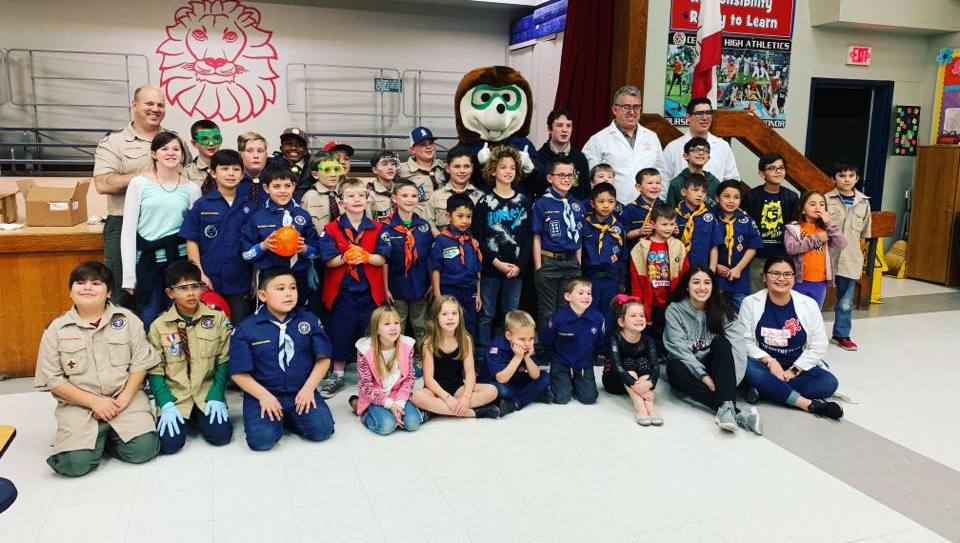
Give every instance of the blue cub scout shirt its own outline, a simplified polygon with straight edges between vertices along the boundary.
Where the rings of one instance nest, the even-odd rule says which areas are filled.
[[[728,251],[725,243],[726,235],[726,225],[720,217],[719,213],[715,216],[717,223],[713,231],[713,245],[718,247],[718,264],[729,268],[737,265],[742,259],[748,249],[758,250],[763,248],[763,243],[757,225],[743,210],[735,210],[733,225],[734,229],[733,244],[732,250]],[[750,294],[749,270],[745,269],[737,280],[732,282],[725,278],[718,276],[718,285],[720,289],[728,292]]]
[[[405,245],[407,236],[396,228],[404,225],[398,214],[394,213],[389,221],[385,221],[384,230],[389,239],[390,246],[389,271],[388,283],[390,291],[394,298],[399,300],[414,301],[423,299],[430,284],[428,264],[428,260],[434,239],[429,223],[414,213],[409,227],[414,237],[414,245],[417,252],[417,257],[408,273],[405,262]]]
[[[714,236],[713,231],[717,226],[717,221],[715,216],[709,211],[698,216],[694,220],[694,229],[690,243],[690,250],[688,254],[688,259],[691,266],[697,265],[708,266],[709,262],[710,249],[712,248]],[[686,221],[680,213],[677,214],[678,233],[676,237],[681,240],[686,223]],[[690,211],[685,201],[678,204],[685,214]]]
[[[198,243],[201,262],[204,272],[211,281],[216,292],[222,295],[247,294],[251,281],[251,267],[241,256],[242,250],[241,230],[253,211],[253,206],[246,198],[239,195],[235,196],[233,204],[228,204],[218,190],[215,189],[200,198],[186,214],[179,234],[182,238]]]
[[[623,269],[623,263],[628,256],[623,252],[625,232],[623,225],[613,214],[601,222],[591,214],[586,217],[582,234],[582,267],[584,272],[616,273]],[[609,226],[609,230],[605,231],[602,237],[602,249],[600,245],[601,240],[600,229],[592,225],[600,225]],[[620,237],[618,241],[615,236]]]
[[[292,201],[285,206],[278,206],[268,199],[266,203],[254,211],[242,229],[243,258],[261,270],[273,267],[286,267],[297,273],[306,272],[310,264],[309,260],[317,255],[318,236],[310,216],[305,210]],[[296,262],[291,266],[292,257],[283,257],[268,250],[260,250],[258,244],[264,240],[273,232],[283,226],[284,211],[289,212],[292,220],[291,224],[300,233],[307,247],[306,254],[296,254]]]
[[[541,341],[547,351],[548,359],[555,361],[569,367],[577,369],[592,367],[597,355],[603,347],[603,339],[605,335],[604,320],[600,312],[589,308],[578,317],[568,305],[554,312],[541,335]]]
[[[541,249],[559,253],[568,253],[577,251],[581,247],[580,242],[573,241],[568,234],[568,228],[563,218],[564,210],[564,203],[548,196],[542,196],[533,204],[531,225],[533,234],[540,235],[541,239]],[[584,210],[580,202],[573,200],[567,195],[575,220],[577,230],[583,229]],[[551,187],[549,191],[558,196]]]
[[[261,385],[273,394],[296,394],[305,383],[317,360],[330,357],[331,349],[329,338],[316,316],[305,309],[298,308],[286,316],[286,333],[293,341],[294,353],[285,369],[279,363],[280,342],[280,329],[275,323],[276,319],[264,305],[258,311],[237,325],[230,341],[228,366],[231,375],[248,373]]]
[[[365,216],[361,220],[358,229],[354,229],[347,215],[341,215],[337,220],[337,224],[344,232],[344,238],[349,239],[345,231],[352,233],[357,244],[361,245],[360,240],[366,240],[365,236],[372,235],[376,227],[372,220]],[[337,246],[334,238],[324,231],[320,235],[318,245],[320,257],[324,263],[343,253]],[[345,285],[350,292],[364,292],[370,287],[366,275],[363,271],[361,266],[357,266],[358,271],[356,280],[350,273],[345,273],[340,288]],[[389,236],[384,225],[375,244],[374,253],[380,255],[389,260],[392,251]]]
[[[513,358],[514,354],[509,341],[506,337],[504,332],[493,337],[487,351],[485,359],[485,367],[486,375],[481,374],[481,380],[492,383],[496,381],[496,374],[504,370]],[[521,362],[510,381],[512,381],[520,374],[527,373],[525,363]]]
[[[463,243],[464,261],[461,261],[460,246],[458,240],[441,233],[435,240],[429,256],[429,268],[431,272],[435,270],[440,271],[440,281],[442,286],[457,287],[474,287],[478,284],[481,264],[480,257],[470,240]],[[451,225],[444,229],[455,236],[470,235],[469,231],[462,232],[455,230]]]

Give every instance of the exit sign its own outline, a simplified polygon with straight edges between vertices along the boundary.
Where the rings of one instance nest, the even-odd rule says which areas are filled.
[[[847,57],[846,63],[850,65],[869,66],[872,59],[872,48],[868,46],[861,46],[855,45],[849,47]]]

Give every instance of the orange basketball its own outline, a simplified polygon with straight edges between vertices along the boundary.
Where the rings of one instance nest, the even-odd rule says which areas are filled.
[[[299,232],[291,225],[286,225],[276,230],[274,238],[275,246],[274,253],[280,256],[286,257],[290,257],[296,254],[298,250],[298,244],[301,237]]]

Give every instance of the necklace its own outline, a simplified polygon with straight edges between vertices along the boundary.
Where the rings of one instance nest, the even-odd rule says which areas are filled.
[[[169,194],[176,192],[179,188],[182,182],[182,176],[178,176],[177,182],[173,189],[169,190],[165,187],[165,182],[160,178],[159,173],[155,169],[154,173],[157,179],[158,184],[163,191]]]

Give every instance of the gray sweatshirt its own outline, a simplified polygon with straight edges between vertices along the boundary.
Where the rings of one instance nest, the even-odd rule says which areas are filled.
[[[670,304],[665,313],[664,343],[670,358],[684,363],[693,374],[701,378],[707,374],[704,366],[701,361],[709,352],[709,347],[715,335],[708,330],[705,312],[694,309],[688,297],[681,301]],[[731,344],[737,383],[743,379],[747,362],[745,343],[741,323],[737,320],[728,320],[724,328],[724,334]]]

